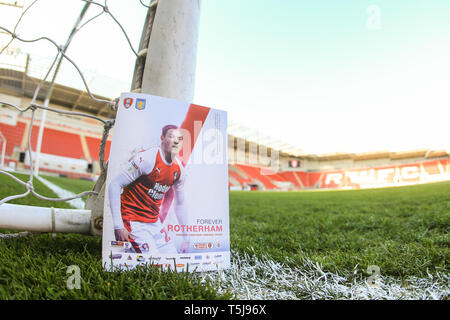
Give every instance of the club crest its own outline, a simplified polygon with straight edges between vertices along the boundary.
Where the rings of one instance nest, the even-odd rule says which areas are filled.
[[[133,102],[133,98],[126,98],[123,100],[123,104],[126,109],[130,108],[132,106]]]
[[[136,109],[141,110],[145,109],[146,101],[145,99],[136,99]]]

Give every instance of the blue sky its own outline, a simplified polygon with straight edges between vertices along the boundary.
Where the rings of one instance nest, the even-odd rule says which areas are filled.
[[[450,53],[448,44],[450,27],[449,20],[450,2],[436,1],[216,1],[203,2],[199,48],[198,88],[209,88],[203,91],[198,90],[196,97],[208,104],[216,104],[221,107],[236,106],[230,114],[230,119],[245,119],[258,124],[258,131],[282,138],[312,152],[395,150],[426,147],[449,147],[442,137],[448,136],[448,96],[444,83],[450,80],[446,58]],[[367,8],[376,4],[380,14],[380,29],[372,29],[367,26],[369,16]]]
[[[259,0],[202,0],[197,65],[195,103],[229,111],[229,119],[255,129],[263,135],[273,136],[312,153],[345,152],[359,152],[381,150],[395,151],[419,148],[450,149],[449,136],[449,99],[450,67],[448,61],[450,54],[450,1],[442,0],[349,0],[345,1]],[[93,87],[104,78],[120,79],[125,90],[130,82],[134,66],[134,58],[118,28],[105,15],[79,32],[67,53],[93,76]],[[40,0],[20,31],[29,38],[45,33],[64,42],[83,4],[81,1],[64,1],[65,5],[49,0]],[[119,1],[109,0],[111,10],[123,24],[137,49],[146,11],[137,0]],[[44,19],[40,10],[49,5],[55,10],[52,19]],[[31,49],[43,54],[47,49],[33,45]],[[92,15],[99,10],[94,7],[88,12]]]

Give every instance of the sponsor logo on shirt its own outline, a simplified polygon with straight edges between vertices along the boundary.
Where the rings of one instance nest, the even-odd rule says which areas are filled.
[[[158,183],[157,182],[153,188],[148,190],[148,192],[147,192],[150,197],[155,200],[159,200],[163,198],[165,193],[169,190],[170,186],[166,185],[161,185]]]

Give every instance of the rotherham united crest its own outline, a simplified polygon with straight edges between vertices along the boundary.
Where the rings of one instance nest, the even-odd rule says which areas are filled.
[[[123,102],[123,104],[126,109],[130,108],[133,103],[133,98],[125,98]]]

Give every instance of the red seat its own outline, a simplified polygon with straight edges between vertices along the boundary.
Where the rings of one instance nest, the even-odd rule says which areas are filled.
[[[5,154],[8,156],[12,155],[15,146],[16,147],[20,147],[22,142],[22,140],[26,126],[26,124],[22,122],[17,122],[15,126],[13,126],[8,124],[0,123],[0,132],[2,133],[6,140],[6,145]]]
[[[64,131],[48,128],[44,128],[41,149],[42,153],[55,155],[62,156],[70,158],[81,159],[85,157],[82,147],[80,135]],[[36,150],[38,133],[39,131],[39,126],[33,126],[33,129],[31,139],[31,146],[34,151]]]
[[[92,137],[85,136],[85,138],[89,151],[92,160],[99,160],[99,155],[100,145],[101,139]],[[105,157],[104,161],[106,162],[108,160],[110,151],[111,144],[111,140],[107,140],[105,146]]]
[[[236,164],[235,166],[239,169],[243,171],[250,177],[260,182],[264,185],[266,189],[277,189],[276,185],[272,183],[271,179],[269,179],[267,175],[263,175],[261,172],[261,168],[257,167],[253,167],[244,165]]]

